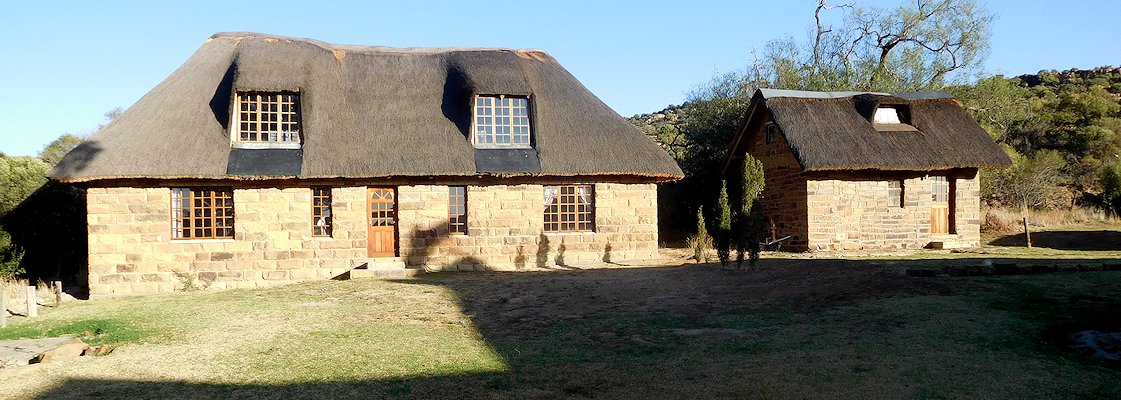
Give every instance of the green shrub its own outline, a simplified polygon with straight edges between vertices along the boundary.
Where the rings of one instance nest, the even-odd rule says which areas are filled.
[[[9,235],[0,229],[0,282],[14,279],[25,272],[20,265],[24,253],[19,248],[12,244]]]
[[[1105,207],[1116,215],[1121,214],[1121,163],[1113,163],[1115,164],[1104,167],[1100,181],[1102,189],[1102,197]]]
[[[716,234],[715,237],[717,254],[722,266],[726,266],[730,260],[731,249],[732,221],[732,217],[726,181],[722,181],[721,185],[721,189],[718,200],[718,213]]]

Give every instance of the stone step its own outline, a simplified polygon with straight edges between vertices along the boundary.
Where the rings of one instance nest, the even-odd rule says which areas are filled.
[[[420,268],[402,268],[400,269],[355,269],[350,271],[350,279],[365,279],[369,278],[378,279],[398,279],[415,277],[424,273],[425,273],[425,270]]]
[[[927,247],[931,249],[954,249],[966,248],[971,247],[963,242],[955,241],[931,241]]]

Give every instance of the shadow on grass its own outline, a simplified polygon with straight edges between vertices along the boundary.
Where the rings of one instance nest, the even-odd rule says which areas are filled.
[[[1049,231],[1033,232],[1031,235],[1033,246],[1058,250],[1091,251],[1121,251],[1121,231],[1101,230],[1099,231]],[[998,238],[989,243],[995,246],[1022,247],[1027,244],[1024,233],[1019,233]]]
[[[971,329],[984,328],[999,336],[1001,326],[973,312],[990,312],[992,305],[971,297],[979,293],[998,293],[1007,282],[996,278],[912,278],[884,272],[881,260],[767,259],[756,272],[728,271],[712,265],[538,272],[439,273],[397,283],[449,288],[483,340],[503,358],[507,371],[421,376],[401,379],[265,384],[234,384],[154,381],[70,379],[47,391],[40,398],[119,397],[168,398],[346,398],[356,397],[463,398],[660,398],[813,397],[842,392],[855,398],[924,397],[933,391],[951,397],[979,397],[992,380],[1027,374],[1034,382],[1005,393],[1010,397],[1034,397],[1066,387],[1062,377],[1078,369],[1078,365],[1057,372],[1033,369],[998,358],[953,348],[926,347],[927,355],[917,360],[909,346],[970,345]],[[1016,287],[1008,299],[995,307],[1019,310],[1017,303],[1029,299],[1021,315],[1032,320],[1063,315],[1066,303],[1058,302],[1041,309],[1053,295]],[[1071,393],[1100,398],[1115,398],[1121,391],[1110,383],[1121,378],[1120,371],[1094,370],[1084,375],[1101,383]],[[1121,309],[1121,300],[1106,295],[1121,286],[1121,279],[1112,279],[1110,286],[1081,285],[1097,292],[1081,294],[1105,300],[1102,305]],[[1010,375],[976,374],[960,362],[989,371],[1016,371]],[[899,376],[901,369],[923,375],[914,377]],[[972,306],[966,313],[957,309],[964,300]],[[934,260],[938,262],[973,263],[977,260]]]

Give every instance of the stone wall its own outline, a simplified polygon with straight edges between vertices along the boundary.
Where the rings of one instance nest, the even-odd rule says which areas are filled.
[[[954,226],[956,230],[950,232],[955,234],[947,239],[956,241],[960,245],[971,247],[979,246],[981,241],[980,232],[981,219],[980,210],[980,188],[979,175],[976,170],[962,171],[955,175],[956,188],[954,188],[956,197]]]
[[[431,270],[507,270],[595,262],[650,259],[657,258],[657,220],[656,189],[654,184],[595,184],[595,233],[543,233],[543,187],[539,185],[495,186],[468,186],[468,235],[448,235],[447,214],[448,191],[446,186],[405,186],[400,188],[401,228],[401,255],[408,265],[422,265]]]
[[[840,179],[808,179],[807,194],[809,209],[809,246],[811,250],[911,249],[921,248],[933,241],[946,242],[948,246],[972,247],[979,245],[979,185],[975,170],[954,175],[952,187],[955,191],[955,212],[950,234],[933,236],[930,232],[931,182],[923,177],[904,178],[905,207],[888,206],[888,178],[881,180],[858,180],[850,178]]]
[[[806,194],[807,186],[806,178],[802,176],[800,164],[791,152],[788,144],[782,134],[776,135],[774,143],[767,144],[762,130],[770,120],[768,115],[764,120],[759,132],[754,136],[749,146],[751,155],[762,162],[764,167],[765,185],[761,195],[765,213],[771,226],[768,235],[776,238],[791,237],[783,243],[783,247],[792,250],[806,250],[808,245],[807,237],[808,225],[807,198]]]
[[[331,278],[369,261],[366,246],[366,187],[332,188],[334,225],[333,238],[311,237],[311,190],[307,188],[239,188],[234,191],[235,239],[199,240],[171,240],[170,188],[90,188],[87,197],[89,240],[89,282],[92,296],[169,292],[191,287],[228,288],[255,287],[283,282]],[[595,233],[543,234],[543,186],[537,185],[468,187],[468,235],[448,235],[448,188],[438,185],[398,187],[399,246],[401,259],[407,264],[437,270],[505,270],[591,262],[657,258],[656,188],[653,184],[600,184],[595,184]]]
[[[229,288],[249,288],[279,282],[329,278],[340,274],[364,261],[366,255],[365,188],[337,188],[333,190],[333,207],[337,218],[334,238],[311,238],[310,189],[268,189],[234,190],[235,239],[189,240],[171,240],[170,188],[90,188],[87,193],[89,241],[89,283],[91,295],[103,295],[166,292],[192,287]]]

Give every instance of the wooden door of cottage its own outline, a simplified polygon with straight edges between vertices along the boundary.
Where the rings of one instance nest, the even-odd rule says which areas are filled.
[[[367,191],[368,241],[368,257],[395,257],[397,253],[397,215],[396,188],[390,187],[369,187]]]
[[[949,183],[946,176],[930,176],[932,194],[931,215],[931,234],[945,234],[949,233],[949,210],[950,202]]]

